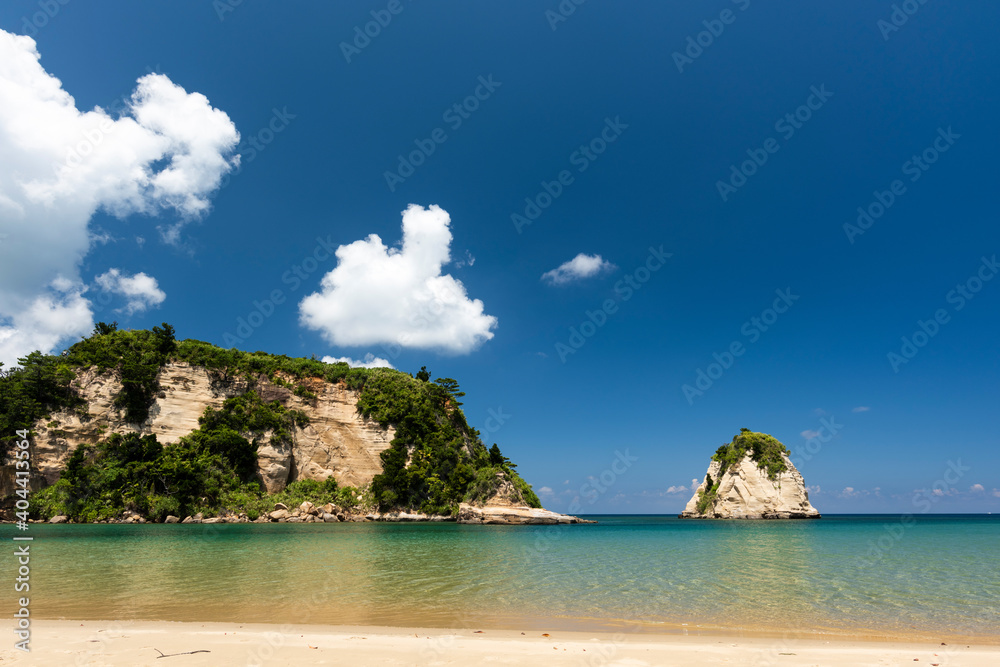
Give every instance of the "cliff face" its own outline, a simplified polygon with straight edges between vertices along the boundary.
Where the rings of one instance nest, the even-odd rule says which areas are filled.
[[[730,470],[720,475],[721,463],[712,460],[706,475],[719,484],[714,500],[710,502],[703,512],[697,511],[700,495],[708,492],[707,479],[702,482],[679,517],[687,518],[754,519],[819,518],[821,514],[810,504],[803,478],[786,455],[781,455],[788,470],[778,474],[773,481],[769,479],[765,470],[758,467],[749,453]]]
[[[199,427],[198,421],[207,406],[219,407],[226,399],[243,392],[246,386],[216,380],[203,368],[172,361],[163,367],[159,376],[160,390],[146,422],[138,426],[125,423],[112,401],[122,385],[110,374],[100,374],[93,370],[81,371],[73,383],[88,404],[86,409],[55,412],[35,424],[32,460],[48,485],[56,481],[73,451],[81,444],[92,444],[112,433],[137,432],[156,435],[159,442],[168,446]],[[265,401],[278,400],[288,408],[302,410],[309,418],[309,425],[293,430],[293,443],[289,446],[273,446],[264,438],[258,450],[258,473],[268,492],[281,491],[289,482],[301,479],[322,480],[332,474],[341,485],[363,486],[381,471],[380,453],[389,447],[394,435],[393,428],[383,429],[376,423],[364,419],[356,413],[357,395],[343,387],[317,379],[308,388],[318,396],[314,399],[302,399],[289,390],[264,380],[257,389]]]

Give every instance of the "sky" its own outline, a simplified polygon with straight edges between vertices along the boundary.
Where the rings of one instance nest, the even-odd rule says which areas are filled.
[[[993,128],[1000,96],[1000,7],[990,3],[916,2],[765,3],[755,0],[700,2],[308,2],[11,0],[0,7],[0,360],[9,366],[34,348],[57,353],[104,320],[137,329],[170,322],[179,336],[245,350],[334,359],[456,378],[466,393],[464,411],[488,445],[496,441],[551,510],[564,511],[575,501],[581,513],[675,513],[684,508],[716,448],[745,427],[772,434],[789,447],[819,512],[1000,512],[1000,437],[997,430],[1000,290],[995,196],[1000,137]]]

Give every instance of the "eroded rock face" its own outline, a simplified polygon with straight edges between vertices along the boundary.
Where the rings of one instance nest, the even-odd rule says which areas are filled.
[[[219,382],[206,369],[172,361],[162,369],[159,377],[160,391],[151,407],[149,419],[142,424],[127,424],[112,403],[122,384],[110,373],[102,374],[93,369],[80,372],[74,384],[88,405],[85,409],[59,411],[35,423],[32,460],[47,485],[57,481],[71,454],[80,444],[93,444],[113,433],[135,432],[156,435],[159,442],[168,446],[199,427],[198,421],[207,406],[220,407],[224,400],[247,390],[243,384]],[[300,479],[322,480],[333,474],[340,485],[363,486],[381,471],[380,453],[389,447],[394,435],[393,428],[383,429],[376,423],[363,419],[356,412],[357,398],[356,393],[317,378],[309,382],[309,389],[318,395],[315,400],[294,396],[288,389],[263,381],[258,389],[264,400],[280,400],[287,408],[302,410],[311,420],[305,428],[294,430],[292,443],[272,443],[268,433],[259,440],[258,475],[269,493],[280,491],[290,482]]]
[[[821,514],[810,504],[803,478],[786,455],[782,455],[788,470],[776,476],[774,481],[768,479],[766,471],[758,467],[748,454],[738,465],[720,476],[720,463],[712,460],[706,475],[720,482],[716,498],[701,514],[697,508],[700,493],[708,491],[704,479],[679,517],[684,518],[761,519],[819,518]]]

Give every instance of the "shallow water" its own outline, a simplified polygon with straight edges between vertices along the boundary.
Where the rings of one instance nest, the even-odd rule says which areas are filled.
[[[31,525],[31,610],[40,618],[186,620],[402,626],[668,630],[705,628],[774,632],[801,630],[894,637],[977,637],[1000,642],[1000,517],[972,515],[926,515],[905,526],[898,516],[829,516],[813,521],[724,522],[683,520],[659,516],[600,516],[596,525],[552,526],[468,526],[452,524]],[[16,577],[13,556],[0,563],[8,582]],[[0,600],[4,613],[14,611],[14,591]],[[4,524],[0,536],[9,541],[16,529]]]

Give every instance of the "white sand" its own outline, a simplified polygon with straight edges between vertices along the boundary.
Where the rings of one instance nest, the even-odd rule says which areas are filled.
[[[210,623],[83,621],[40,621],[33,621],[30,654],[13,649],[13,633],[8,634],[0,653],[0,665],[35,665],[44,666],[105,665],[173,667],[239,665],[616,665],[637,667],[644,665],[939,665],[1000,666],[1000,646],[928,643],[893,643],[858,640],[786,639],[568,632],[551,632],[548,638],[537,632],[459,630]],[[159,658],[159,651],[167,655],[202,650],[209,652]]]

